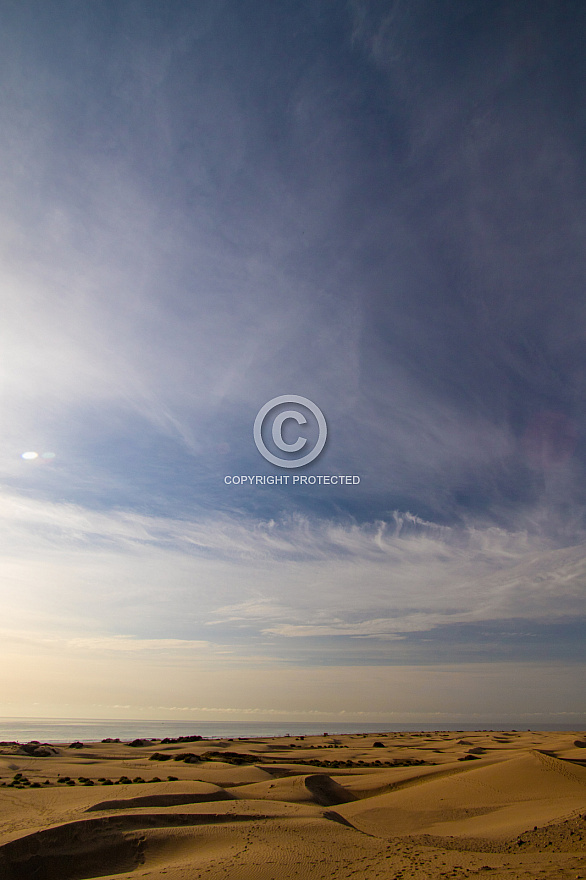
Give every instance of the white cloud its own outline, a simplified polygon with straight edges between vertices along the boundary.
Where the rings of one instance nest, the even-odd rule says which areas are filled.
[[[281,521],[255,521],[236,516],[181,520],[123,511],[97,512],[77,505],[52,503],[5,494],[0,499],[3,607],[18,629],[46,630],[47,637],[69,638],[81,650],[111,651],[156,650],[178,651],[212,643],[226,652],[249,652],[265,638],[340,637],[388,641],[448,624],[463,624],[516,617],[528,620],[553,620],[585,613],[583,587],[586,572],[586,544],[552,549],[552,542],[535,534],[479,526],[447,529],[406,514],[362,525],[299,517]]]
[[[150,639],[140,639],[135,637],[113,636],[106,637],[74,638],[66,640],[65,646],[76,651],[86,651],[94,653],[111,652],[120,652],[138,654],[147,654],[150,658],[155,654],[171,655],[185,655],[208,650],[211,646],[209,642],[183,639],[170,639],[166,638]]]

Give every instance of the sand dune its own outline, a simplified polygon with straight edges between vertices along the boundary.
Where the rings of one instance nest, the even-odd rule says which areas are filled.
[[[355,800],[355,795],[326,774],[314,774],[306,776],[287,777],[269,782],[259,783],[240,787],[230,790],[236,798],[258,798],[295,803],[313,803],[323,806],[331,806],[345,803]]]
[[[131,880],[229,878],[236,880],[340,880],[466,878],[487,871],[493,878],[586,878],[586,771],[583,733],[461,732],[262,739],[235,742],[207,741],[185,744],[145,743],[131,747],[123,743],[86,744],[82,749],[44,749],[43,754],[11,745],[0,746],[0,880]]]
[[[189,804],[208,802],[214,802],[220,800],[232,800],[234,796],[217,786],[205,785],[205,790],[198,792],[194,792],[159,794],[151,794],[133,798],[117,799],[100,802],[88,808],[88,812],[93,811],[105,811],[121,809],[129,809],[147,807],[168,807]]]
[[[537,824],[552,822],[586,808],[586,768],[571,766],[561,760],[535,753],[482,767],[473,766],[438,778],[432,776],[420,777],[420,785],[383,794],[340,809],[342,815],[363,831],[386,836],[421,833],[445,836],[462,836],[510,838]]]

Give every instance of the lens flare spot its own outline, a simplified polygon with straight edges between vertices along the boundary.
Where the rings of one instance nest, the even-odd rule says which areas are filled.
[[[22,459],[27,460],[33,460],[38,458],[38,453],[34,451],[27,451],[22,454]]]
[[[55,458],[56,454],[53,452],[44,452],[40,457],[46,460],[51,460]]]

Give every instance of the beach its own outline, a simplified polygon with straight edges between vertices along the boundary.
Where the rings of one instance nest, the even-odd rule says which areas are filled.
[[[457,878],[586,878],[586,736],[585,732],[484,731],[417,732],[212,739],[192,736],[63,744],[3,742],[0,746],[0,877],[4,880],[68,880],[140,878],[266,880],[341,880]]]

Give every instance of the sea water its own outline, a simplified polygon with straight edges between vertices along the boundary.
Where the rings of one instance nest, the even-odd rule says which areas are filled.
[[[41,742],[69,743],[75,741],[97,742],[107,738],[118,738],[123,741],[130,741],[137,738],[161,739],[167,737],[198,735],[210,739],[222,738],[227,739],[267,737],[332,734],[373,734],[386,732],[431,731],[512,730],[579,731],[584,727],[585,719],[578,716],[574,724],[534,723],[528,726],[527,722],[483,724],[477,720],[465,723],[407,724],[372,722],[343,723],[337,722],[253,722],[170,720],[155,720],[16,718],[6,718],[0,721],[0,741],[28,742],[35,739]]]

